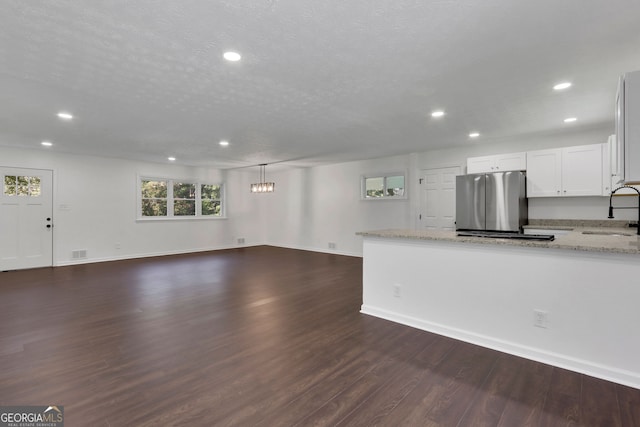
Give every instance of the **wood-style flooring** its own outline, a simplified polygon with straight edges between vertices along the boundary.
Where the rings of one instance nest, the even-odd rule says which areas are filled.
[[[359,258],[263,246],[194,254],[0,273],[0,405],[64,405],[66,426],[476,426],[640,426],[640,390],[589,377],[360,314],[363,261]]]

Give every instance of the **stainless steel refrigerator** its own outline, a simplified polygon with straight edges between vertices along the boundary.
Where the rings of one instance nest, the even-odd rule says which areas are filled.
[[[522,227],[528,223],[528,206],[526,196],[525,173],[520,171],[511,171],[494,173],[461,175],[456,177],[456,230],[476,230],[522,232]]]

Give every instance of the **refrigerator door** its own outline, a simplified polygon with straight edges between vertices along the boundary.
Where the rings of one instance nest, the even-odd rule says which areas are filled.
[[[510,172],[500,172],[487,175],[486,192],[486,229],[496,231],[521,231],[522,226],[527,223],[527,206],[526,195],[525,176],[522,172],[516,171]]]
[[[456,177],[456,230],[485,230],[485,179],[486,175],[482,174],[476,175],[462,175]]]

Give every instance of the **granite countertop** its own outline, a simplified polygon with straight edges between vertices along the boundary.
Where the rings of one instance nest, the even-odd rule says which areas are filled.
[[[432,230],[393,229],[357,232],[356,234],[366,237],[442,241],[496,245],[509,245],[513,246],[549,248],[596,252],[640,254],[640,239],[635,228],[623,227],[627,224],[616,224],[612,222],[607,222],[606,226],[588,221],[580,221],[574,222],[575,226],[568,222],[557,223],[531,222],[526,228],[558,230],[564,230],[566,234],[556,235],[555,240],[551,241],[522,240],[464,236],[457,236],[456,231]]]

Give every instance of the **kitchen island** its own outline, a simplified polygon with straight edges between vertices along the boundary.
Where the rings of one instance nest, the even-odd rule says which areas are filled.
[[[552,241],[539,241],[458,237],[455,232],[419,230],[384,230],[360,232],[363,237],[363,301],[361,312],[439,334],[627,385],[640,389],[640,241],[634,229],[574,227]]]

